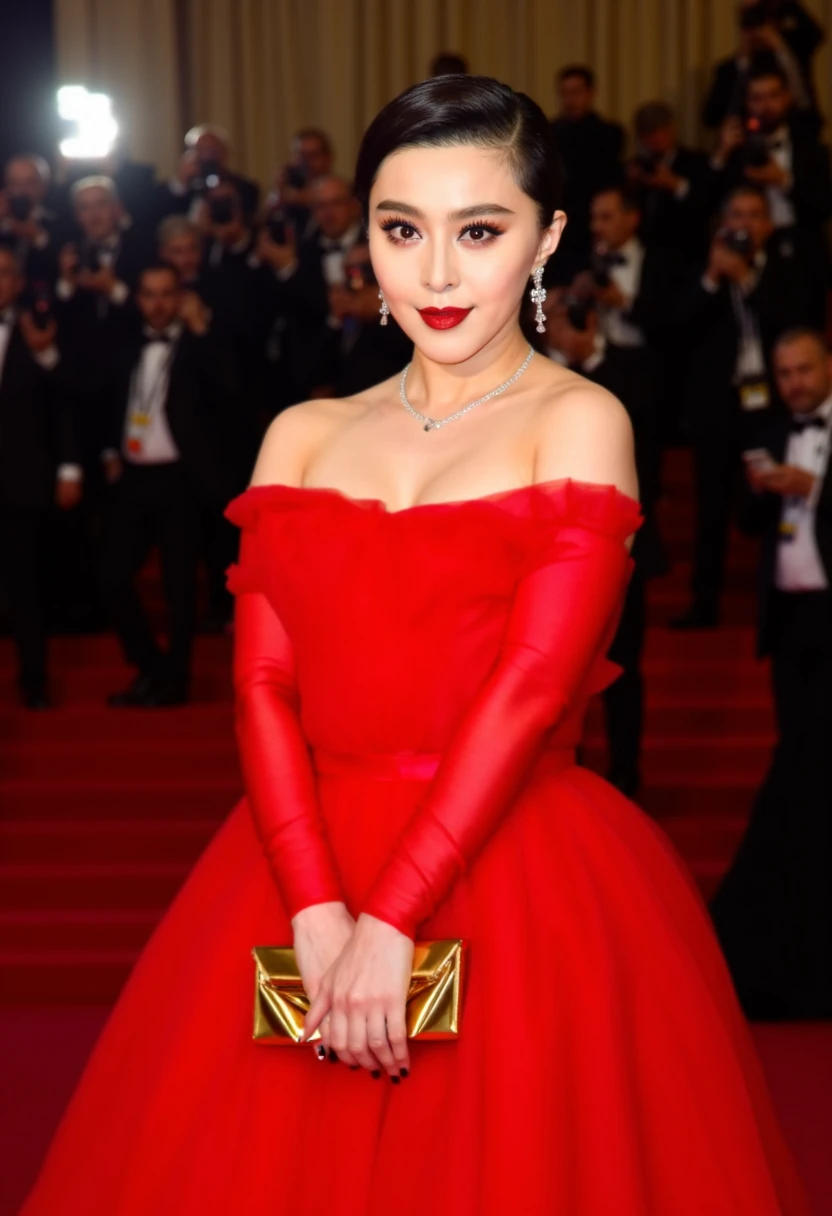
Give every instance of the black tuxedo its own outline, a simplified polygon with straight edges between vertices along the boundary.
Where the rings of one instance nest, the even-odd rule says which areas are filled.
[[[322,385],[333,385],[337,382],[342,341],[342,330],[329,325],[329,289],[324,272],[324,259],[328,250],[326,239],[317,232],[298,243],[298,266],[289,279],[281,281],[275,277],[273,289],[276,310],[282,317],[281,364],[290,387],[291,401],[296,402],[308,398],[312,390]]]
[[[47,371],[35,361],[17,326],[11,332],[0,376],[0,549],[12,627],[18,658],[22,685],[37,691],[45,684],[46,641],[40,567],[45,518],[55,493],[56,466],[61,463],[76,463],[78,458],[68,403],[62,390],[60,369]]]
[[[710,910],[746,1014],[759,1018],[832,1018],[832,825],[832,750],[829,745],[829,727],[832,722],[832,590],[781,591],[774,585],[782,495],[755,494],[747,487],[740,525],[762,535],[758,625],[758,654],[769,654],[778,734],[770,768],[755,800],[749,825],[731,868],[716,894]],[[827,581],[832,581],[832,479],[828,465],[815,515],[815,538]],[[785,455],[788,433],[787,422],[781,418],[759,436],[777,461]]]
[[[164,182],[157,185],[155,189],[154,209],[156,224],[169,215],[178,214],[188,214],[199,196],[196,191],[189,190],[182,192],[172,190],[169,182]],[[255,219],[258,210],[260,189],[256,182],[231,172],[223,171],[222,180],[233,186],[237,193],[245,220],[250,223]]]
[[[128,660],[144,675],[159,682],[173,681],[181,690],[187,688],[194,626],[201,507],[219,511],[234,489],[233,460],[229,455],[228,433],[233,401],[229,369],[222,351],[206,337],[196,337],[186,330],[177,341],[170,366],[164,411],[179,458],[169,463],[137,464],[125,460],[123,473],[115,487],[102,569],[103,590]],[[134,584],[152,544],[159,546],[165,592],[170,614],[170,643],[166,653],[160,650]],[[135,339],[118,354],[113,366],[112,412],[103,445],[119,451],[130,401],[130,382],[140,362],[142,347]]]
[[[773,403],[767,412],[743,412],[734,382],[741,332],[729,286],[723,281],[716,292],[707,291],[697,273],[680,298],[677,316],[689,340],[690,357],[686,376],[686,415],[693,447],[697,506],[696,535],[692,576],[693,599],[705,609],[715,611],[723,581],[727,534],[734,502],[740,450],[755,443],[755,433],[778,408],[770,374],[768,380]],[[756,318],[763,353],[768,366],[774,342],[780,333],[795,325],[809,322],[803,272],[795,256],[785,256],[776,240],[767,247],[765,263],[753,290],[747,295],[747,308]]]
[[[568,220],[557,255],[552,261],[551,273],[560,282],[567,282],[587,263],[592,243],[590,231],[590,207],[593,196],[604,187],[621,181],[621,161],[624,144],[624,130],[619,124],[606,120],[594,112],[574,122],[562,116],[552,120],[551,125],[564,176],[563,204]]]
[[[694,149],[679,146],[673,153],[669,163],[672,172],[688,182],[688,191],[682,199],[666,190],[639,187],[638,192],[642,214],[640,237],[646,246],[667,249],[689,261],[703,257],[707,248],[709,220],[715,197],[716,181],[707,154]]]
[[[574,369],[612,393],[624,404],[632,422],[639,487],[639,497],[646,520],[634,539],[632,555],[635,564],[618,628],[609,651],[609,658],[622,666],[622,675],[603,693],[609,748],[608,772],[610,780],[628,782],[627,788],[633,793],[638,780],[643,726],[643,685],[641,665],[646,623],[645,599],[647,578],[665,572],[666,562],[656,522],[655,508],[659,487],[659,449],[657,433],[658,383],[652,362],[642,349],[617,347],[607,342],[602,361],[590,371]]]

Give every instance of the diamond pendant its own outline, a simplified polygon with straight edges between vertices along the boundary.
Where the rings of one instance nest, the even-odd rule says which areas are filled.
[[[424,426],[424,431],[429,431],[432,427],[434,425],[432,420],[428,420]]]

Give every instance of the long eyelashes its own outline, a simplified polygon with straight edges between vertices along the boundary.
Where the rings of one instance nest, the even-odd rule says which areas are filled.
[[[419,235],[418,230],[413,223],[400,217],[392,216],[380,223],[382,230],[386,232],[389,240],[394,244],[401,245],[412,243],[413,237]],[[471,240],[465,243],[477,245],[488,245],[505,231],[494,223],[485,220],[468,223],[459,232],[460,238],[467,233],[477,232],[489,234],[487,236]],[[397,228],[412,234],[406,237],[393,235]]]

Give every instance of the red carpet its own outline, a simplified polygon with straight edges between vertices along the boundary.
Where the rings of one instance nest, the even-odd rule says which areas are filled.
[[[26,714],[13,706],[12,662],[7,641],[0,648],[0,775],[0,969],[6,1118],[0,1122],[8,1149],[0,1214],[14,1212],[103,1017],[153,926],[240,791],[229,695],[229,640],[202,638],[197,646],[194,706],[155,713],[109,711],[103,704],[105,694],[124,685],[127,677],[112,638],[57,639],[52,651],[57,709],[53,714]],[[714,633],[674,634],[663,623],[685,604],[691,529],[691,503],[686,459],[672,454],[662,523],[674,561],[671,575],[652,584],[646,674],[648,704],[642,806],[660,821],[690,865],[705,894],[712,892],[740,838],[754,790],[765,769],[773,729],[766,668],[753,659],[754,546],[734,537],[725,627]],[[787,1131],[801,1160],[819,1215],[832,1212],[832,1173],[822,1150],[832,1139],[832,1031],[832,1026],[759,1027],[759,1041]],[[598,706],[590,716],[586,763],[602,768],[604,754]]]

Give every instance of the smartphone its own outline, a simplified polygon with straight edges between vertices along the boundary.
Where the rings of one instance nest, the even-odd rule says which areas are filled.
[[[742,452],[742,458],[745,463],[753,467],[754,471],[758,473],[765,473],[770,471],[777,467],[778,463],[767,449],[761,448],[755,448],[746,450]]]

